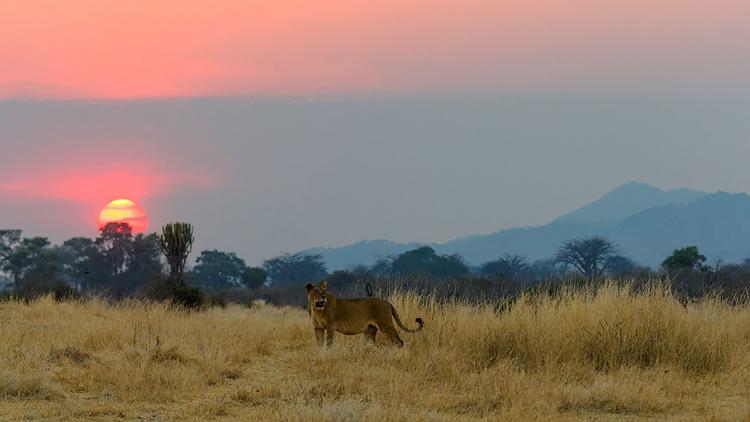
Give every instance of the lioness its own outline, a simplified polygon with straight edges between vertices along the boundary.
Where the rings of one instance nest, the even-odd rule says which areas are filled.
[[[422,318],[416,318],[416,323],[420,326],[415,329],[409,329],[403,325],[394,307],[387,301],[376,298],[364,298],[340,299],[327,291],[327,283],[324,279],[318,286],[308,283],[306,287],[308,294],[308,309],[316,336],[318,345],[322,346],[325,338],[327,345],[332,345],[335,330],[346,335],[364,334],[365,339],[374,342],[378,330],[382,331],[390,341],[402,348],[403,342],[399,336],[393,323],[394,319],[399,327],[406,332],[413,333],[421,330],[424,324]]]

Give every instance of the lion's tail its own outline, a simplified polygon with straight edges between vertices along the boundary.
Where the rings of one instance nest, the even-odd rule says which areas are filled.
[[[410,329],[404,326],[394,306],[391,304],[391,310],[392,316],[399,327],[404,331],[410,333],[415,333],[419,331],[423,328],[424,324],[423,320],[420,318],[416,318],[416,322],[419,326],[415,329]]]

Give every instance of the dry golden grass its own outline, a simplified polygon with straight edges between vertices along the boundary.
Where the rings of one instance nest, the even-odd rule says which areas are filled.
[[[162,304],[126,303],[111,305],[95,300],[82,303],[56,303],[48,297],[27,304],[9,302],[0,304],[0,420],[38,419],[63,420],[203,420],[208,419],[271,420],[568,420],[649,419],[750,421],[750,307],[733,307],[711,298],[684,307],[665,290],[656,288],[641,295],[612,285],[595,293],[569,293],[556,297],[525,297],[502,313],[490,305],[444,304],[407,294],[392,298],[405,321],[422,315],[427,325],[420,334],[403,334],[405,348],[366,344],[361,336],[338,336],[332,349],[317,349],[305,310],[267,306],[215,308],[202,312],[183,312]]]

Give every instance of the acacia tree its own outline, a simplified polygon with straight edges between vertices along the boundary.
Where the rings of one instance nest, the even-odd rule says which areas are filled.
[[[261,287],[262,285],[266,283],[268,276],[266,272],[263,268],[255,267],[250,267],[245,269],[241,276],[240,281],[245,287],[253,289]]]
[[[190,281],[200,287],[215,288],[227,288],[241,284],[243,274],[247,269],[245,261],[232,252],[229,253],[216,250],[207,250],[201,252],[196,259],[196,264],[188,275]]]
[[[126,294],[135,290],[140,286],[158,276],[163,269],[159,259],[160,249],[158,237],[154,234],[149,235],[139,234],[133,236],[132,229],[126,222],[118,223],[109,223],[103,228],[91,247],[87,246],[85,241],[80,241],[80,250],[86,255],[81,260],[81,266],[84,271],[84,277],[88,288],[100,288],[116,294]]]
[[[149,282],[153,280],[163,273],[164,268],[160,259],[161,251],[159,239],[156,233],[147,234],[139,233],[133,239],[131,244],[127,271],[125,275],[129,286],[134,289],[140,284]]]
[[[91,266],[98,252],[92,239],[81,237],[74,237],[63,242],[61,248],[64,259],[64,269],[71,282],[73,282],[77,289],[81,290],[87,286],[88,277],[91,273]]]
[[[614,276],[625,276],[634,273],[639,267],[637,263],[631,259],[625,256],[619,255],[613,255],[609,260],[607,264],[607,274]]]
[[[7,258],[13,253],[14,248],[20,244],[22,231],[17,229],[4,229],[0,231],[0,265],[2,265]]]
[[[532,263],[529,267],[529,271],[533,280],[538,281],[556,279],[563,275],[564,270],[559,262],[554,257],[550,258],[538,260]]]
[[[132,229],[130,225],[124,222],[110,222],[100,229],[100,234],[94,242],[102,257],[107,273],[114,275],[122,274],[127,268],[128,259],[133,236]]]
[[[20,282],[29,270],[33,268],[37,261],[41,261],[40,257],[50,245],[49,240],[45,237],[34,237],[32,238],[25,238],[19,242],[9,255],[4,260],[3,270],[9,273],[12,277],[17,288]]]
[[[597,236],[574,240],[565,242],[558,250],[555,259],[558,263],[570,266],[588,278],[601,276],[614,262],[612,259],[617,254],[617,250],[613,243],[603,237]]]
[[[416,274],[429,275],[436,278],[446,279],[469,274],[469,269],[460,256],[456,255],[451,255],[437,254],[433,248],[425,246],[401,254],[394,258],[390,265],[389,269],[391,273],[398,275]]]
[[[162,228],[162,232],[159,236],[159,245],[170,267],[170,274],[173,281],[180,285],[184,284],[184,271],[188,256],[191,252],[194,241],[193,226],[188,223],[177,222],[167,224]]]
[[[513,255],[507,254],[495,260],[483,264],[480,271],[483,276],[491,276],[500,277],[512,281],[525,273],[528,274],[530,271],[530,266],[525,256],[519,255]]]
[[[32,238],[37,240],[36,245],[30,247],[36,250],[30,255],[31,259],[23,273],[22,278],[16,281],[15,286],[15,291],[25,297],[33,297],[50,292],[61,291],[60,288],[70,292],[73,290],[65,282],[64,260],[62,248],[58,246],[43,246],[42,238]]]
[[[327,272],[321,255],[311,255],[299,253],[292,254],[284,253],[283,255],[264,261],[263,268],[266,272],[268,277],[273,284],[302,283],[320,280],[326,276]]]
[[[17,229],[4,229],[0,231],[0,272],[7,271],[5,267],[9,264],[8,260],[13,253],[16,247],[20,244],[22,231]]]
[[[703,263],[708,259],[704,255],[700,253],[697,246],[688,246],[683,248],[674,250],[671,256],[670,256],[663,261],[662,266],[664,269],[671,272],[685,270],[694,271],[698,271],[705,268]]]

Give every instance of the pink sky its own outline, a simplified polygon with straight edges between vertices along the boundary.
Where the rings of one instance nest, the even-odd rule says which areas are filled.
[[[382,0],[376,1],[354,0],[227,0],[195,1],[25,0],[0,3],[0,98],[130,98],[218,95],[296,95],[483,91],[487,90],[652,89],[665,86],[678,89],[735,88],[750,70],[749,28],[750,3],[745,0],[567,0]]]
[[[64,133],[65,129],[49,122],[40,129],[28,129],[29,135],[24,141],[11,134],[2,133],[12,141],[4,150],[7,154],[0,162],[0,195],[22,201],[48,200],[50,204],[64,202],[78,204],[85,210],[82,215],[79,209],[78,214],[87,223],[92,222],[102,207],[113,199],[126,198],[146,204],[152,199],[166,196],[179,190],[203,191],[215,188],[219,181],[215,172],[208,171],[204,165],[198,165],[187,160],[177,151],[158,145],[158,138],[151,139],[134,135],[121,135],[128,129],[116,128],[102,131],[93,124],[85,129],[96,134],[83,135],[78,131],[73,135]]]
[[[5,213],[0,213],[2,224],[26,229],[36,234],[60,236],[61,231],[66,236],[95,234],[99,213],[106,204],[115,199],[125,198],[133,200],[144,206],[150,215],[159,211],[152,208],[153,201],[168,200],[188,192],[193,195],[213,190],[222,182],[219,172],[196,160],[191,160],[177,147],[179,139],[168,145],[161,145],[160,138],[129,133],[128,124],[116,125],[93,118],[84,119],[90,124],[67,124],[64,110],[51,119],[43,117],[44,113],[38,113],[32,122],[18,118],[19,114],[0,115],[0,123],[6,116],[8,125],[1,125],[0,138],[9,140],[9,144],[3,144],[0,156],[0,195]]]

